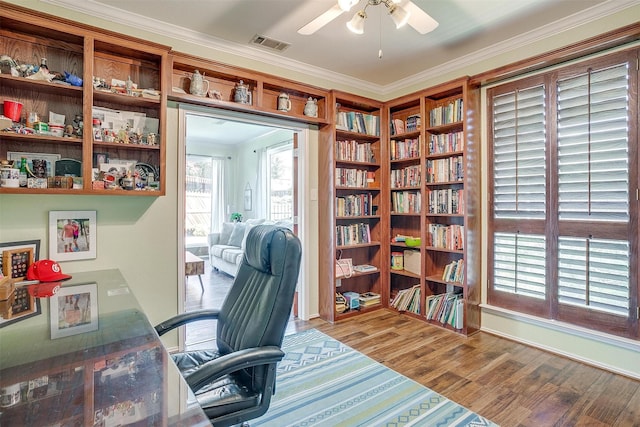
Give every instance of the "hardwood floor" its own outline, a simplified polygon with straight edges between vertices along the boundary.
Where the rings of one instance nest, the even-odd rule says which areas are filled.
[[[466,338],[451,332],[387,310],[379,310],[333,324],[317,319],[309,321],[293,320],[288,324],[287,335],[314,327],[375,360],[503,426],[525,426],[529,427],[554,426],[640,426],[640,382],[505,339],[482,332]],[[188,295],[194,295],[193,301],[188,301],[188,307],[215,306],[222,302],[224,286],[214,283],[221,278],[218,273],[211,273],[208,264],[206,269],[205,292],[201,295],[197,277],[192,278]]]

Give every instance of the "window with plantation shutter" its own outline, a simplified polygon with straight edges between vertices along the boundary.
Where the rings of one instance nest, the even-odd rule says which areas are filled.
[[[489,153],[489,231],[488,236],[489,270],[488,303],[509,309],[636,339],[640,338],[638,315],[638,269],[639,261],[638,222],[638,71],[636,65],[639,54],[638,49],[606,55],[590,62],[578,63],[487,89]]]
[[[539,299],[544,299],[546,294],[545,257],[545,236],[527,235],[516,233],[494,233],[494,286],[496,290],[527,296]]]
[[[558,81],[557,88],[557,118],[559,216],[561,220],[627,221],[629,217],[629,176],[628,105],[629,99],[628,64],[621,64],[608,68],[594,71],[590,70],[584,74]]]
[[[559,303],[585,307],[621,316],[627,316],[629,311],[629,264],[630,258],[628,242],[597,239],[589,239],[561,237],[559,241],[558,298]]]
[[[545,185],[545,155],[546,149],[545,126],[545,90],[543,85],[535,87],[517,90],[497,96],[493,99],[494,175],[494,207],[496,218],[544,218],[546,190]]]

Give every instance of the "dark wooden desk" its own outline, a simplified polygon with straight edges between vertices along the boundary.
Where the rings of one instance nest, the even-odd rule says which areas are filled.
[[[59,315],[52,318],[54,325],[77,333],[57,339],[51,339],[50,314],[51,299],[41,299],[41,314],[7,325],[0,329],[0,426],[33,426],[56,425],[105,427],[123,425],[182,426],[210,426],[209,421],[181,376],[118,270],[104,270],[90,273],[76,273],[56,294]],[[62,315],[66,303],[74,309],[67,295],[74,295],[74,290],[92,288],[95,283],[95,294],[88,292],[91,298],[97,297],[97,312],[95,330],[89,325],[68,326],[68,318]]]

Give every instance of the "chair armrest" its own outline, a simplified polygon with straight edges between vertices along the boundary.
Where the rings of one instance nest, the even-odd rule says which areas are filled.
[[[204,386],[220,378],[225,375],[247,368],[256,366],[273,364],[278,362],[284,357],[285,353],[277,346],[266,346],[250,348],[227,354],[204,364],[194,372],[184,377],[194,393]]]
[[[211,246],[219,243],[221,233],[217,232],[216,233],[212,233],[208,234],[207,241],[208,239],[208,246],[211,247]]]
[[[217,309],[202,309],[200,310],[196,310],[180,314],[164,321],[156,326],[155,329],[159,336],[161,336],[167,332],[181,326],[195,321],[217,319],[220,311]]]

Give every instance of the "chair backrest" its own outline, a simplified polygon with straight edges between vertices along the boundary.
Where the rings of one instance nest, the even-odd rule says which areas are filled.
[[[217,345],[220,352],[224,354],[252,347],[271,346],[281,347],[284,334],[291,310],[300,267],[301,253],[300,241],[289,229],[272,225],[256,225],[249,231],[244,256],[231,288],[222,305],[217,324]],[[261,387],[262,375],[260,369],[246,371],[255,387]]]

